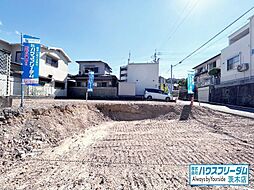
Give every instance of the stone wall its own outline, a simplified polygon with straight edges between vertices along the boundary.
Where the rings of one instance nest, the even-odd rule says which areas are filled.
[[[254,83],[250,83],[252,84],[245,84],[232,86],[224,87],[215,87],[211,88],[210,101],[211,102],[221,103],[226,104],[242,106],[254,107]]]

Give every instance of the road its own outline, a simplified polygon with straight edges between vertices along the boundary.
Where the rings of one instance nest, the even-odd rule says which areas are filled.
[[[222,112],[236,115],[250,118],[254,119],[254,108],[249,107],[245,107],[232,105],[220,105],[205,103],[194,102],[195,107],[196,106],[200,106],[205,107],[218,111]],[[185,105],[189,105],[190,103],[190,101],[185,101],[177,100],[178,104]]]

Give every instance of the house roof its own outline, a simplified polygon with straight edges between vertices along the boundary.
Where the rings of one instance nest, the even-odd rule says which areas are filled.
[[[62,53],[67,60],[68,62],[72,62],[72,60],[70,58],[65,52],[62,48],[52,47],[48,47],[49,50],[54,50],[59,52]]]
[[[10,45],[10,43],[4,40],[0,39],[0,42],[6,43],[6,44]]]
[[[78,63],[101,63],[105,64],[106,67],[111,71],[112,71],[112,68],[108,65],[109,64],[100,60],[92,60],[90,61],[75,61]]]
[[[41,47],[42,47],[49,50],[54,50],[59,52],[66,58],[68,62],[72,62],[72,61],[68,55],[66,54],[62,48],[52,47],[48,47],[42,44],[41,43]],[[3,42],[9,45],[20,45],[20,43],[10,43],[1,39],[0,38],[0,42]]]
[[[208,62],[216,58],[217,57],[218,57],[222,54],[220,53],[216,55],[209,59],[194,67],[192,68],[195,69],[200,66],[207,63]]]

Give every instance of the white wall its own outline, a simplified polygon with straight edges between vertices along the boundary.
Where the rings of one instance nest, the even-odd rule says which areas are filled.
[[[136,88],[136,83],[130,82],[119,82],[118,85],[118,95],[121,96],[135,96],[136,94],[135,90]]]
[[[11,76],[10,79],[10,95],[19,96],[21,95],[21,78],[17,77],[15,77]]]
[[[252,52],[254,48],[254,18],[253,16],[250,18],[250,22],[237,31],[231,35],[229,36],[229,40],[233,38],[241,32],[245,30],[249,27],[249,34],[245,36],[237,41],[229,45],[229,46],[222,50],[221,55],[221,83],[223,83],[227,82],[245,78],[254,77],[254,55]],[[243,72],[238,72],[236,68],[232,70],[227,71],[227,60],[235,56],[240,53],[240,57],[241,63],[249,63],[249,68],[247,71]]]
[[[128,82],[132,82],[136,83],[136,95],[144,95],[144,92],[145,88],[154,88],[158,89],[159,69],[159,64],[157,63],[145,63],[139,64],[141,63],[138,63],[134,64],[128,64],[127,81]]]
[[[56,51],[52,51],[46,50],[43,48],[41,48],[41,57],[40,62],[39,75],[44,77],[48,77],[48,75],[52,75],[54,80],[62,81],[63,82],[65,81],[68,74],[68,65],[67,60]],[[52,55],[52,57],[55,57],[59,59],[58,62],[58,67],[54,67],[48,64],[46,64],[46,54],[47,52],[49,56]]]
[[[225,82],[242,78],[251,76],[250,69],[244,72],[238,72],[236,66],[235,68],[231,70],[227,70],[227,60],[239,54],[240,52],[240,63],[250,63],[250,35],[246,35],[246,36],[237,41],[224,49],[221,52],[221,83]]]

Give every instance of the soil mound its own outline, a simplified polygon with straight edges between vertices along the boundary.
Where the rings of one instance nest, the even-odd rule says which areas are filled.
[[[160,117],[160,119],[178,119],[180,115],[181,111],[181,106],[175,105],[161,105],[141,104],[97,104],[96,106],[98,110],[104,114],[107,117],[113,120],[118,121],[130,121],[137,120],[152,119]]]

